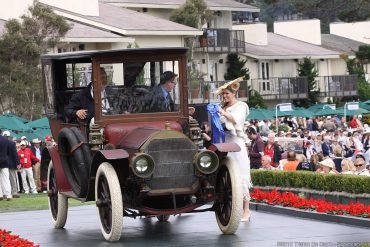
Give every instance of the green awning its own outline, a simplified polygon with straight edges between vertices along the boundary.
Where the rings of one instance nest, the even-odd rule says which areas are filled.
[[[274,118],[269,110],[265,109],[260,109],[252,108],[251,107],[250,112],[246,119],[249,120],[267,120],[272,119]]]
[[[35,129],[40,128],[48,129],[50,128],[48,119],[45,117],[38,119],[30,122],[26,124],[28,126],[32,128],[37,128]]]

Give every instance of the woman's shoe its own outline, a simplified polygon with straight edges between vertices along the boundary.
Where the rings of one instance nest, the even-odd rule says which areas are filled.
[[[250,222],[251,214],[251,212],[248,217],[244,218],[241,219],[241,222]]]

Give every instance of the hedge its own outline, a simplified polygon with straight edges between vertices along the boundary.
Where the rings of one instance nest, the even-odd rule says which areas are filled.
[[[251,176],[253,185],[260,186],[269,186],[284,187],[303,188],[324,191],[333,191],[359,194],[363,193],[370,194],[370,177],[364,176],[349,175],[329,174],[324,174],[306,171],[271,171],[257,170],[251,169]]]

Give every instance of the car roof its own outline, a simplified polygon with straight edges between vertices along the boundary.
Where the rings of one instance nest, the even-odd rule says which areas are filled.
[[[168,53],[186,53],[187,49],[188,48],[180,47],[170,47],[168,48],[131,48],[111,50],[101,50],[83,51],[69,52],[54,54],[45,54],[41,56],[42,61],[43,60],[61,60],[75,58],[75,59],[80,58],[86,58],[99,57],[107,55],[117,55],[121,54],[123,55],[128,54],[149,53],[163,54]]]

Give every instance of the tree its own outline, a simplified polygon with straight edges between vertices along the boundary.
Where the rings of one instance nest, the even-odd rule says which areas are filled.
[[[249,80],[250,74],[249,69],[244,67],[247,61],[248,60],[244,60],[240,59],[236,53],[230,53],[227,57],[227,62],[226,62],[228,65],[227,71],[224,76],[225,80],[232,80],[242,76],[247,80]]]
[[[0,94],[2,111],[5,111],[5,105],[9,105],[9,110],[14,113],[30,119],[41,116],[42,106],[43,103],[41,77],[40,58],[41,54],[46,52],[48,48],[53,47],[59,40],[70,28],[64,18],[53,13],[51,9],[36,1],[29,8],[27,14],[21,16],[20,20],[16,19],[12,19],[7,22],[5,26],[5,31],[0,40],[0,79],[1,83]]]
[[[346,61],[347,65],[347,69],[350,75],[357,75],[358,79],[358,92],[359,98],[361,101],[365,101],[370,99],[370,86],[368,82],[366,81],[364,69],[362,63],[360,62],[366,59],[370,59],[370,57],[362,56],[362,53],[357,52],[356,55],[357,57],[359,54],[362,59],[363,60],[357,59],[359,58],[349,59]]]
[[[303,61],[303,62],[298,64],[298,75],[302,77],[306,77],[307,79],[307,86],[308,98],[304,99],[301,99],[298,104],[298,102],[294,102],[294,104],[305,107],[309,107],[309,106],[318,102],[319,90],[316,90],[316,82],[315,78],[318,76],[318,72],[315,67],[315,65],[311,59],[312,58],[306,57],[305,57]]]
[[[227,62],[228,66],[227,71],[224,76],[225,80],[233,80],[239,77],[244,76],[245,80],[249,80],[250,78],[250,74],[249,69],[245,67],[247,60],[240,59],[238,55],[235,53],[230,53],[227,57]],[[263,108],[267,108],[267,107],[264,100],[260,94],[245,83],[241,83],[239,91],[240,90],[248,90],[248,103],[250,107]]]

